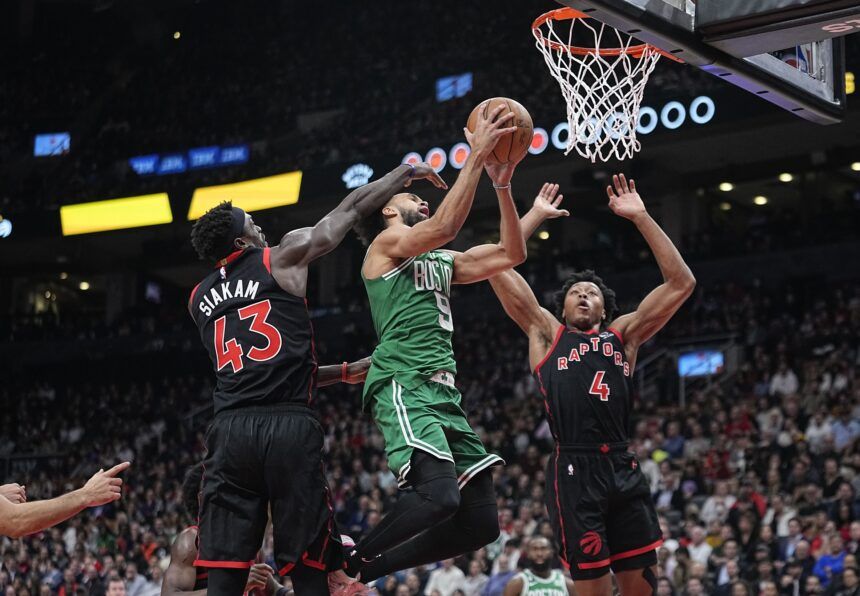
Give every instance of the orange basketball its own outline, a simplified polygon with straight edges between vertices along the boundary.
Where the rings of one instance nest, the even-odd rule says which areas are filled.
[[[484,115],[490,114],[499,105],[506,105],[508,111],[514,112],[514,117],[505,123],[506,127],[517,125],[517,130],[501,137],[487,161],[492,164],[503,164],[518,160],[525,156],[531,144],[533,136],[533,123],[529,112],[518,102],[512,99],[503,97],[496,97],[481,103],[471,112],[467,121],[467,127],[470,132],[474,132],[480,109]]]

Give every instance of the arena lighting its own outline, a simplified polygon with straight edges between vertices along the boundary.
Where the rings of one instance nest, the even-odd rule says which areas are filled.
[[[725,192],[729,192],[733,190],[734,189],[734,185],[732,183],[728,182],[723,182],[719,184],[719,190]]]
[[[722,211],[728,211],[732,209],[732,207],[731,203],[727,202],[721,202],[719,205],[719,209]]]
[[[753,201],[755,205],[761,206],[766,205],[768,202],[768,198],[762,195],[757,195],[759,196],[754,197]]]
[[[234,206],[241,208],[247,212],[252,212],[294,204],[298,202],[302,178],[301,170],[288,173],[236,183],[199,188],[194,191],[187,217],[188,221],[195,220],[213,207],[224,201],[232,201]]]
[[[176,31],[175,33],[174,31],[173,38],[176,40],[180,39],[181,35],[181,33],[180,31]]]
[[[0,238],[6,238],[10,236],[12,232],[12,222],[8,219],[6,219],[0,216]]]
[[[68,279],[68,273],[64,272],[61,272],[59,276],[60,280],[64,280]]]
[[[78,286],[80,290],[85,291],[89,290],[90,286],[89,282],[85,281],[81,281]]]
[[[660,109],[644,106],[640,109],[637,132],[644,135],[652,133],[660,126],[668,130],[676,130],[688,121],[698,125],[706,124],[714,118],[716,111],[716,105],[713,99],[707,96],[698,96],[691,101],[688,106],[678,101],[670,101]],[[553,127],[549,133],[543,128],[535,127],[533,139],[528,151],[534,155],[541,154],[551,145],[560,151],[566,151],[569,132],[568,122],[560,122]],[[429,162],[436,172],[441,172],[448,163],[457,169],[462,168],[455,156],[461,144],[456,144],[447,154],[441,147],[433,147],[423,157],[423,161]],[[617,135],[618,133],[611,130],[611,121],[622,116],[618,115],[610,118],[603,128],[594,129],[590,136],[585,135],[580,140],[584,143],[594,143],[604,134]],[[400,163],[413,164],[422,161],[422,154],[413,151],[406,154]]]
[[[860,162],[853,162],[850,167],[852,171],[859,172],[860,172]]]
[[[61,206],[60,211],[62,234],[66,236],[171,223],[173,219],[167,192],[148,195]]]
[[[789,173],[780,173],[778,177],[779,181],[786,183],[793,181],[793,175]]]
[[[548,240],[550,236],[549,232],[545,230],[539,232],[538,237],[539,239],[544,240]]]

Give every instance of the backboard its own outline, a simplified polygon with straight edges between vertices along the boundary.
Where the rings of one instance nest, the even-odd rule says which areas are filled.
[[[844,36],[854,31],[860,32],[860,3],[854,0],[626,0],[557,0],[561,3],[674,55],[689,65],[699,68],[810,121],[822,124],[838,123],[843,118],[846,106],[845,85]]]

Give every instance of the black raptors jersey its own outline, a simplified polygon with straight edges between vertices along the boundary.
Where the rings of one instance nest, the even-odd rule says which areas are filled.
[[[214,394],[215,412],[243,406],[288,403],[311,404],[315,395],[316,359],[313,343],[313,333],[305,299],[289,294],[281,288],[271,274],[270,249],[250,248],[233,253],[219,262],[215,271],[208,276],[192,291],[189,309],[199,329],[202,341],[209,353],[217,378]]]
[[[558,330],[552,348],[534,371],[544,398],[551,430],[557,442],[563,445],[595,445],[624,442],[628,440],[632,372],[626,358],[620,334],[611,329],[600,332],[582,332],[561,326]]]

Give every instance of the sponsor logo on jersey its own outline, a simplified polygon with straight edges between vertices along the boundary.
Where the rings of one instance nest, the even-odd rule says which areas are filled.
[[[602,550],[602,541],[599,535],[595,531],[590,531],[585,533],[580,541],[580,547],[583,553],[591,556],[595,556]]]

